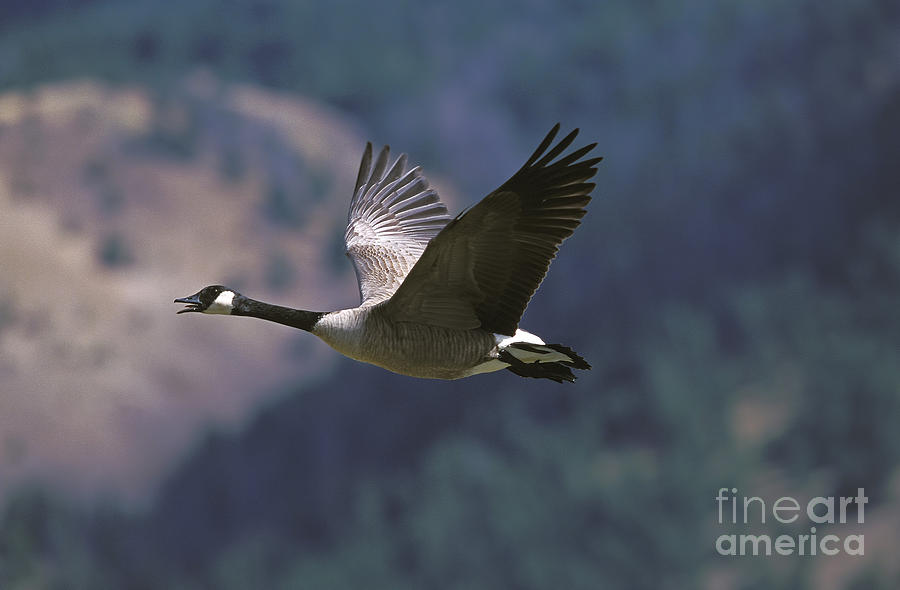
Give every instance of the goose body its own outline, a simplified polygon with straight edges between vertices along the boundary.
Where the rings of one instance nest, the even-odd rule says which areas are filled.
[[[313,327],[312,332],[340,353],[356,360],[376,365],[394,372],[416,377],[447,379],[455,379],[474,374],[474,368],[483,362],[490,360],[491,349],[496,346],[495,338],[483,330],[459,330],[410,322],[395,322],[385,315],[379,305],[371,308],[354,308],[327,314]]]
[[[254,300],[221,285],[210,286],[189,297],[174,300],[188,306],[179,311],[251,316],[309,331],[345,356],[405,375],[424,378],[455,379],[506,368],[521,376],[547,378],[558,382],[575,380],[571,368],[590,369],[588,363],[568,347],[548,343],[517,327],[522,314],[561,244],[579,224],[595,184],[587,182],[595,173],[600,158],[582,159],[597,144],[591,144],[558,158],[577,136],[577,128],[548,151],[560,127],[556,124],[521,170],[474,207],[452,219],[418,167],[408,168],[405,154],[389,165],[389,147],[383,148],[374,162],[371,143],[366,145],[351,203],[345,242],[358,277],[361,299],[359,307],[329,312],[315,312],[283,307]]]

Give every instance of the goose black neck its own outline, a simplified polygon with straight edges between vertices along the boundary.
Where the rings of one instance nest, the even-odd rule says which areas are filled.
[[[232,315],[253,317],[289,326],[307,331],[311,331],[314,326],[325,313],[288,308],[259,301],[244,297],[233,309]]]

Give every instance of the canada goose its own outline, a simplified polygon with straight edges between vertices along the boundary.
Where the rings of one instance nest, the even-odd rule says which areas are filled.
[[[346,356],[406,375],[425,378],[455,379],[506,368],[519,376],[551,379],[557,382],[576,380],[571,368],[590,369],[590,365],[570,348],[557,344],[547,344],[535,335],[518,328],[519,320],[562,243],[580,223],[595,185],[589,182],[602,158],[581,159],[596,146],[595,142],[552,162],[576,139],[577,128],[548,150],[560,129],[557,123],[521,169],[479,203],[452,219],[435,191],[429,187],[420,167],[408,168],[405,153],[389,166],[389,146],[383,148],[372,166],[372,143],[366,145],[352,198],[345,237],[346,250],[355,267],[362,301],[357,308],[320,312],[292,309],[253,300],[219,284],[174,301],[187,305],[177,313],[196,312],[254,317],[309,331]]]

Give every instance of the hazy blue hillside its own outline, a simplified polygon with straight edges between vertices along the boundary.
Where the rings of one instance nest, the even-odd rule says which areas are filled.
[[[900,514],[900,313],[900,173],[896,164],[900,133],[899,4],[887,1],[532,3],[513,12],[501,2],[387,3],[182,0],[149,4],[44,2],[0,13],[0,86],[19,90],[57,79],[84,78],[143,85],[166,97],[198,66],[226,81],[247,82],[321,101],[363,130],[373,140],[406,151],[430,173],[452,179],[468,206],[513,173],[554,121],[579,128],[605,158],[586,222],[563,249],[522,322],[526,329],[572,345],[595,366],[570,388],[522,380],[504,372],[452,383],[408,379],[342,359],[337,370],[317,382],[286,381],[266,391],[243,429],[210,432],[175,468],[146,512],[133,513],[113,502],[75,503],[62,488],[26,488],[10,500],[0,525],[0,586],[52,588],[529,588],[888,589],[900,586],[896,552]],[[725,558],[716,553],[716,491],[723,487],[766,498],[853,495],[863,486],[870,499],[863,525],[822,525],[820,532],[867,534],[866,557]],[[305,194],[323,190],[315,164],[292,178],[296,159],[283,152],[266,164],[294,182],[267,188],[268,224],[286,233],[306,223]],[[752,532],[809,532],[768,523]]]

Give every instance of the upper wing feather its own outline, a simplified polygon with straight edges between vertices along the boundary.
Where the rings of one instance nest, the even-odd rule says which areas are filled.
[[[390,148],[385,145],[372,165],[372,144],[367,143],[361,163],[350,208],[345,236],[346,249],[356,271],[363,305],[371,305],[390,298],[413,267],[428,243],[450,220],[447,210],[418,167],[407,170],[407,158],[404,153],[389,167]]]
[[[396,321],[411,321],[457,329],[482,328],[496,333],[512,335],[531,297],[540,284],[562,241],[571,235],[584,215],[594,184],[588,182],[596,173],[596,165],[602,158],[581,159],[597,145],[584,146],[553,162],[572,143],[579,130],[574,130],[548,151],[559,129],[558,123],[548,134],[524,166],[507,181],[475,206],[452,221],[432,240],[395,294],[385,305],[385,309]]]

